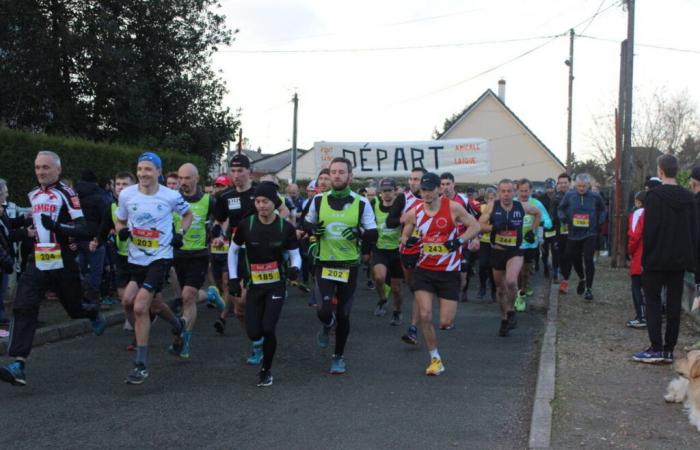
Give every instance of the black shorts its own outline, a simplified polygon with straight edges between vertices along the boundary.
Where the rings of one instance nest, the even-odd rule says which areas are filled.
[[[398,250],[372,249],[371,266],[378,265],[383,265],[388,269],[388,273],[391,278],[399,279],[403,279],[403,271],[401,265],[400,256]]]
[[[497,248],[491,246],[490,263],[491,268],[494,270],[505,271],[507,263],[511,258],[519,256],[523,256],[523,250],[519,249],[510,249],[506,250]]]
[[[228,263],[226,254],[212,254],[210,258],[211,264],[211,269],[214,280],[221,280],[224,273],[228,273]]]
[[[136,282],[138,286],[152,292],[157,293],[161,291],[167,275],[168,275],[172,263],[172,259],[160,259],[154,261],[147,266],[143,266],[130,263],[128,265],[128,269],[130,280]]]
[[[209,255],[202,255],[204,256],[189,257],[177,256],[174,260],[174,266],[179,285],[183,288],[187,286],[199,289],[203,286],[207,276],[209,261]]]
[[[422,290],[434,293],[441,299],[459,301],[460,285],[460,272],[456,271],[432,271],[417,267],[414,273],[414,291]]]
[[[529,263],[533,262],[537,259],[538,253],[538,248],[534,248],[530,249],[524,249],[522,250],[524,258],[524,263]]]
[[[411,270],[415,269],[419,259],[420,253],[412,254],[406,254],[400,253],[400,261],[403,268],[407,270]]]
[[[128,256],[124,255],[116,254],[115,264],[116,270],[115,280],[117,289],[124,289],[130,280],[130,275],[128,267]]]

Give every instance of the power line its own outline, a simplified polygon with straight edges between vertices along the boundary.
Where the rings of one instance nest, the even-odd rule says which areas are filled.
[[[673,47],[664,46],[649,44],[635,43],[635,47],[643,47],[656,49],[663,50],[696,54],[700,54],[700,50],[694,49],[688,49]],[[578,37],[594,40],[619,44],[621,42],[618,40],[594,36],[589,35],[577,34],[577,38]]]
[[[581,33],[584,33],[590,26],[601,12],[601,10],[605,2],[605,0],[601,0],[601,2],[595,13],[588,22],[585,26]]]

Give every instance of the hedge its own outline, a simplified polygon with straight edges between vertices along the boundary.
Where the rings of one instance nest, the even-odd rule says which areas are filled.
[[[7,180],[10,193],[10,200],[21,206],[26,206],[28,202],[26,195],[37,184],[33,168],[36,155],[39,150],[50,150],[56,152],[61,158],[63,171],[60,178],[78,181],[81,170],[89,168],[99,177],[112,177],[119,171],[129,171],[135,174],[137,157],[145,149],[139,147],[102,143],[71,137],[52,136],[39,133],[33,133],[0,127],[0,178]],[[182,163],[191,162],[197,166],[202,177],[206,177],[207,169],[206,164],[202,157],[175,152],[171,150],[149,149],[158,153],[163,162],[163,173],[177,170]]]

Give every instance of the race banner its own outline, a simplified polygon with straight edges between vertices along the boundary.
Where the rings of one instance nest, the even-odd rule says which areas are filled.
[[[316,173],[329,165],[335,157],[344,157],[352,162],[354,177],[377,177],[408,176],[412,168],[422,167],[429,171],[439,173],[445,172],[460,173],[467,173],[475,175],[489,175],[491,158],[488,143],[485,139],[471,138],[428,141],[380,142],[316,142],[313,149],[315,157]]]

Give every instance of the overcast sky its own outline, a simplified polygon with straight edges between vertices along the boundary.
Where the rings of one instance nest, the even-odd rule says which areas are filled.
[[[506,103],[562,161],[566,152],[566,119],[569,40],[568,29],[594,38],[575,38],[575,60],[573,150],[579,157],[591,156],[590,137],[593,117],[612,116],[618,94],[620,41],[626,37],[627,15],[619,0],[495,0],[489,1],[429,0],[357,0],[350,2],[327,0],[222,0],[220,9],[232,29],[240,29],[235,42],[214,56],[214,67],[221,69],[230,91],[225,104],[233,109],[241,108],[242,127],[253,148],[262,147],[264,153],[275,153],[291,146],[292,118],[291,98],[295,90],[299,95],[298,147],[310,148],[314,141],[368,141],[429,140],[434,127],[441,128],[445,118],[461,110],[489,88],[497,92],[497,80],[502,77],[507,81]],[[695,103],[700,99],[700,39],[696,33],[700,17],[700,0],[637,0],[634,87],[641,96],[662,88],[672,93],[686,89]],[[693,51],[675,51],[649,47],[645,44]]]

